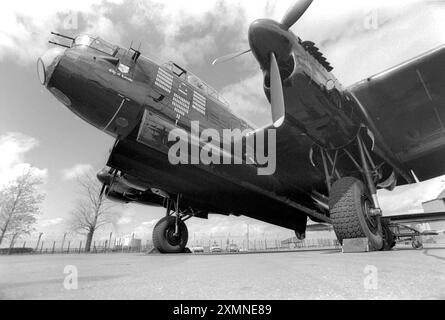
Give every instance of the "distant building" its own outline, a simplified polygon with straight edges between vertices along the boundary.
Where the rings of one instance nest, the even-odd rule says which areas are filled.
[[[315,248],[330,247],[334,247],[338,246],[338,242],[336,239],[330,238],[316,238],[301,240],[303,241],[296,239],[298,238],[294,237],[282,241],[281,243],[281,247],[290,248]]]
[[[129,235],[121,238],[117,238],[117,245],[120,247],[126,247],[137,248],[141,247],[142,244],[142,240],[134,237],[133,235]]]

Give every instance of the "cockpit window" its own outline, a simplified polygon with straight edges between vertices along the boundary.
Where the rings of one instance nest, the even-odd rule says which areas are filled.
[[[113,55],[115,53],[116,49],[116,47],[99,38],[98,38],[94,40],[90,46],[92,48],[105,53],[109,55]]]
[[[114,55],[117,49],[117,47],[112,45],[109,43],[105,41],[100,38],[93,38],[89,36],[84,35],[76,38],[74,42],[74,46],[86,46],[106,54],[109,55]]]

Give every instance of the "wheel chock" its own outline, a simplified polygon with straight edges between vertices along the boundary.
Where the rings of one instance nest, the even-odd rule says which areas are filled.
[[[345,239],[343,240],[342,251],[344,253],[354,253],[369,252],[374,250],[370,249],[368,238],[356,238],[354,239]]]

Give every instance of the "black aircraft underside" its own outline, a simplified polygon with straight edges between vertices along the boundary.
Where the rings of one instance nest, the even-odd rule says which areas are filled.
[[[172,195],[181,194],[181,206],[194,208],[200,213],[212,213],[226,215],[244,215],[293,230],[305,230],[307,214],[303,212],[299,212],[281,200],[284,197],[270,191],[267,195],[256,192],[254,185],[250,185],[246,180],[238,180],[229,174],[234,173],[234,166],[218,166],[218,171],[206,166],[192,166],[170,165],[166,154],[154,149],[150,149],[133,140],[127,139],[118,142],[112,152],[107,165],[117,169],[128,175],[138,177],[140,183],[146,186],[149,194],[154,189],[159,189]],[[257,177],[254,171],[251,178]],[[159,197],[160,204],[163,201]],[[302,195],[303,199],[308,197]]]

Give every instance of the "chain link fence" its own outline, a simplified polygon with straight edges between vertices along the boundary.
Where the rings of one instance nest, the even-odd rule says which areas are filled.
[[[146,253],[152,251],[154,248],[152,240],[138,239],[130,237],[125,238],[111,237],[107,240],[93,240],[91,244],[90,251],[86,251],[86,243],[85,239],[71,239],[67,237],[57,239],[57,240],[42,237],[37,239],[18,240],[13,243],[4,242],[0,248],[0,255],[15,254],[72,254],[89,253],[93,254],[102,253]],[[316,238],[306,239],[301,241],[296,238],[289,238],[285,240],[263,238],[265,239],[251,239],[248,241],[237,236],[230,238],[204,238],[197,240],[189,239],[188,248],[193,252],[207,253],[218,252],[229,252],[233,253],[242,252],[267,252],[292,250],[321,249],[341,249],[341,246],[337,240],[332,238]],[[441,246],[445,245],[445,237],[419,237],[426,246]],[[396,247],[411,247],[411,241],[399,242]]]
[[[147,252],[153,249],[152,242],[148,240],[144,242],[139,239],[133,239],[130,241],[125,241],[122,239],[117,238],[108,240],[92,241],[89,252],[86,248],[86,240],[70,239],[56,240],[39,238],[41,239],[17,241],[13,243],[6,243],[0,247],[0,254],[57,254],[104,253],[128,253]]]
[[[13,243],[4,243],[0,249],[0,254],[72,254],[89,253],[93,254],[100,253],[140,253],[149,252],[154,249],[152,241],[132,238],[128,239],[120,238],[110,238],[107,240],[93,240],[91,244],[90,251],[86,251],[86,240],[64,238],[55,240],[41,237],[40,239],[22,240]],[[319,248],[336,249],[340,248],[338,241],[334,239],[309,239],[300,241],[293,238],[285,240],[273,239],[267,239],[241,240],[228,238],[224,240],[217,240],[208,238],[195,241],[189,241],[188,247],[194,252],[193,248],[200,247],[204,253],[212,253],[211,248],[219,247],[222,252],[247,252],[270,251],[304,249],[315,249]]]

